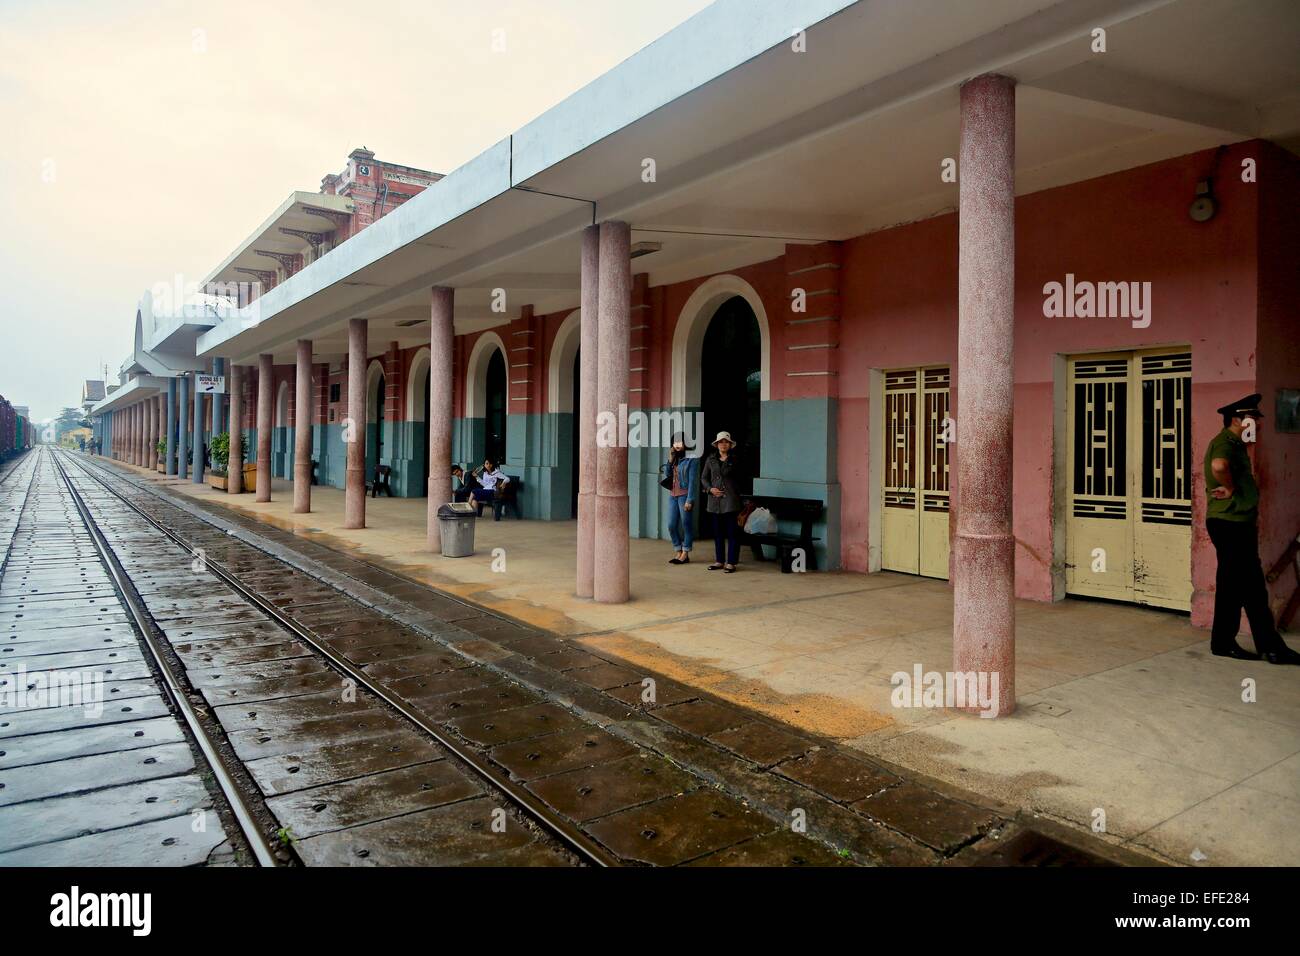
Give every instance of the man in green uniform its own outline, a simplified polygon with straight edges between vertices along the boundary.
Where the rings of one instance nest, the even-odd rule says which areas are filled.
[[[1257,429],[1263,416],[1258,407],[1262,395],[1253,394],[1218,409],[1225,427],[1211,442],[1205,454],[1204,471],[1207,488],[1206,530],[1216,550],[1217,562],[1215,607],[1211,637],[1211,650],[1214,655],[1254,661],[1261,657],[1274,664],[1300,664],[1300,654],[1286,646],[1276,629],[1269,603],[1267,588],[1258,551],[1257,522],[1259,495],[1242,434]],[[1244,607],[1258,653],[1248,652],[1235,641]]]

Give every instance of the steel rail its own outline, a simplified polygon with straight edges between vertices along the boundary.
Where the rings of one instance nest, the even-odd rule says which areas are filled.
[[[19,455],[10,462],[8,466],[0,476],[0,485],[3,485],[28,459],[28,457],[34,449],[27,449],[24,453]]]
[[[61,454],[54,453],[53,461],[66,486],[100,556],[111,575],[163,680],[165,690],[194,736],[260,867],[277,867],[280,862],[244,798],[233,776],[173,673],[152,633],[152,618],[129,587],[130,579],[67,473]]]
[[[469,766],[476,774],[504,793],[537,823],[589,863],[603,867],[623,866],[622,862],[571,823],[561,817],[530,793],[500,774],[496,768],[446,734],[426,717],[401,699],[373,681],[362,671],[319,641],[316,636],[239,581],[237,577],[210,558],[205,557],[205,567],[230,588],[329,661],[336,669],[394,709]],[[187,551],[193,551],[193,546],[172,530],[144,511],[97,475],[91,475],[105,488],[154,527]]]

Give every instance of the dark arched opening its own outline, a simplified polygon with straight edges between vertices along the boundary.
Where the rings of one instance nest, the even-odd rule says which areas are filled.
[[[751,307],[743,297],[735,296],[721,305],[707,327],[702,348],[701,407],[704,418],[704,442],[711,442],[718,431],[729,431],[736,442],[749,480],[760,473],[761,445],[760,423],[761,407],[761,335],[758,321]]]
[[[502,353],[495,349],[487,366],[486,385],[485,455],[498,464],[504,464],[506,455],[507,391],[506,365]]]
[[[419,494],[423,496],[428,496],[428,480],[430,476],[430,459],[428,443],[430,416],[430,375],[426,373],[423,388],[423,419],[419,426],[423,430],[424,441],[420,446],[426,450],[422,456],[421,471],[422,477]],[[444,467],[440,462],[439,467]],[[449,468],[449,464],[445,466]]]
[[[370,432],[367,436],[367,465],[366,469],[367,481],[372,480],[377,473],[376,469],[383,461],[386,384],[385,378],[381,373],[377,379],[375,390],[371,397],[372,407],[374,411],[373,420],[370,424]]]

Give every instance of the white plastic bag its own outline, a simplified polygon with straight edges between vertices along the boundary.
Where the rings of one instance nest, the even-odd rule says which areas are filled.
[[[768,509],[759,506],[749,515],[744,528],[745,532],[749,534],[775,534],[778,529],[776,519]]]

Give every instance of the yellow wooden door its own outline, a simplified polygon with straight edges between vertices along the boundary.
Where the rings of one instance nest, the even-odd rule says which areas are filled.
[[[1067,404],[1067,439],[1066,592],[1186,610],[1190,607],[1191,588],[1190,573],[1190,353],[1184,351],[1091,355],[1070,359]]]
[[[893,370],[885,373],[884,403],[877,420],[883,439],[882,568],[944,579],[948,577],[949,550],[948,521],[950,490],[950,444],[954,436],[949,418],[950,400],[950,370],[946,367]]]
[[[1140,441],[1140,482],[1135,489],[1140,499],[1135,529],[1135,589],[1142,603],[1189,611],[1192,593],[1191,568],[1191,495],[1194,472],[1191,443],[1191,353],[1138,354],[1133,361],[1141,390],[1140,429],[1134,428],[1135,439]]]

